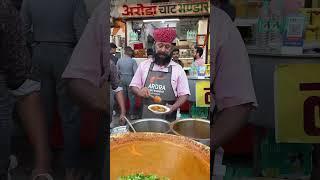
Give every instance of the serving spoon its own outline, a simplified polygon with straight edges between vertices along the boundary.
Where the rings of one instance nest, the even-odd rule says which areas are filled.
[[[125,117],[124,117],[127,122],[132,130],[134,131],[135,134],[136,132],[136,131],[129,120]]]

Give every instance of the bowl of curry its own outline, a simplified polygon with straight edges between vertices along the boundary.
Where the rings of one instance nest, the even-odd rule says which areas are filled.
[[[164,114],[170,111],[170,110],[171,109],[166,106],[158,104],[151,104],[153,105],[149,105],[148,108],[149,110],[156,114]]]
[[[168,134],[144,132],[139,132],[137,133],[129,133],[112,135],[110,138],[110,180],[117,180],[123,177],[128,177],[137,174],[142,174],[156,176],[160,179],[175,180],[187,179],[208,180],[210,177],[210,148],[189,138]]]

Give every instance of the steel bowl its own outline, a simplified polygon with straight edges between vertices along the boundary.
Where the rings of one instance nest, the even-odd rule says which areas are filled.
[[[162,133],[166,133],[166,134],[170,132],[170,122],[167,121],[162,119],[139,119],[141,120],[136,120],[131,122],[132,125],[134,129],[138,132],[151,132]],[[128,131],[133,132],[133,131],[129,125],[127,125],[127,127]]]
[[[172,180],[194,180],[208,180],[210,177],[210,148],[198,142],[186,137],[161,133],[143,133],[140,132],[136,133],[131,133],[117,134],[110,137],[110,180],[116,180],[122,176],[126,176],[138,173],[151,174],[161,177],[166,177]]]
[[[199,142],[204,144],[208,146],[210,146],[210,121],[202,119],[181,119],[172,122],[170,127],[172,131],[175,135],[184,136],[185,136]]]

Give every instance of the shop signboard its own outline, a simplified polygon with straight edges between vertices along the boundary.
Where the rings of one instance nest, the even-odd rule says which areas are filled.
[[[320,70],[320,64],[291,64],[289,65],[280,65],[276,68],[275,75],[275,108],[276,130],[276,136],[277,142],[302,143],[320,143]]]
[[[210,107],[210,81],[208,80],[198,80],[196,83],[196,106],[199,107]]]
[[[142,3],[134,4],[123,4],[123,5],[119,7],[120,14],[121,14],[123,18],[130,18],[153,17],[157,17],[180,16],[184,16],[209,15],[210,9],[210,4],[211,3],[206,0],[200,0],[196,1],[173,2],[166,3],[164,2],[161,3],[157,3],[141,4]]]

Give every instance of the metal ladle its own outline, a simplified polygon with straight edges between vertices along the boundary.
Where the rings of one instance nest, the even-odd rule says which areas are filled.
[[[129,120],[125,117],[124,117],[127,122],[132,130],[134,131],[135,134],[136,132],[136,131]]]

